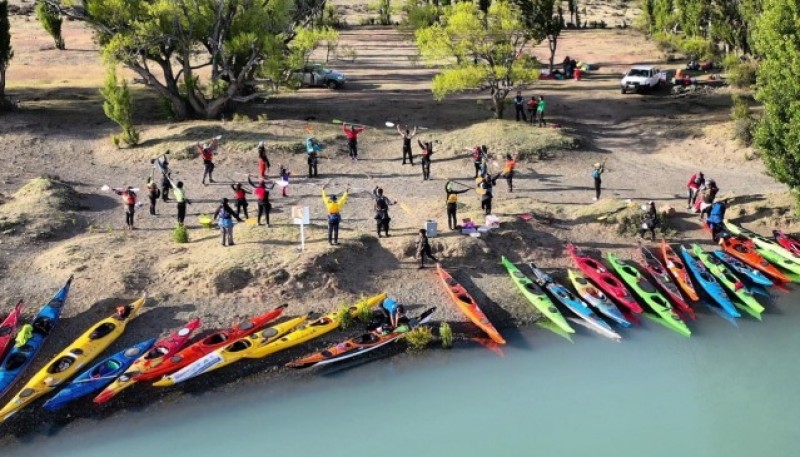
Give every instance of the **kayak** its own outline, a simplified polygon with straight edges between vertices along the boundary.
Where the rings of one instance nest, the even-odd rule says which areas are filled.
[[[733,303],[715,278],[706,268],[703,263],[692,254],[685,246],[680,246],[681,254],[689,270],[693,273],[694,277],[703,289],[712,299],[716,303],[730,316],[736,318],[741,317],[741,315],[736,309]]]
[[[615,340],[620,340],[621,336],[612,329],[609,324],[600,318],[580,299],[576,297],[565,287],[556,281],[551,276],[535,266],[533,263],[528,263],[534,275],[534,279],[540,287],[546,288],[556,300],[566,307],[576,315],[586,327],[602,335]]]
[[[307,368],[315,366],[322,366],[354,358],[370,352],[384,346],[401,338],[409,331],[430,321],[436,308],[434,307],[428,309],[419,315],[410,319],[408,325],[402,325],[393,331],[383,334],[373,331],[337,344],[326,349],[286,364],[289,368]]]
[[[15,306],[12,311],[0,325],[0,361],[2,361],[7,349],[14,340],[20,316],[25,303],[21,299]]]
[[[780,230],[773,230],[773,236],[776,242],[789,251],[795,255],[800,257],[800,241],[791,236],[786,234]]]
[[[173,332],[166,337],[154,344],[154,346],[136,360],[117,378],[110,384],[99,394],[94,398],[93,402],[97,404],[103,404],[124,390],[138,382],[133,378],[139,374],[145,372],[171,357],[183,348],[189,340],[193,332],[200,327],[201,323],[200,318],[195,318],[187,323],[185,326]]]
[[[611,266],[622,279],[658,316],[664,325],[680,334],[688,337],[691,335],[691,331],[688,327],[673,309],[669,301],[658,291],[654,285],[650,282],[633,266],[632,262],[620,260],[617,256],[612,253],[608,253],[607,258]]]
[[[646,247],[640,246],[639,253],[645,270],[653,280],[658,288],[663,292],[676,308],[679,313],[692,319],[696,319],[696,314],[693,308],[688,305],[681,294],[679,289],[659,259]]]
[[[455,304],[469,319],[472,322],[482,330],[495,342],[499,344],[505,344],[506,341],[488,319],[473,298],[462,285],[455,281],[450,274],[443,269],[440,264],[437,264],[438,273]]]
[[[755,298],[752,293],[741,281],[717,256],[705,251],[698,244],[692,244],[692,251],[703,263],[706,267],[730,293],[734,295],[745,308],[744,310],[760,320],[761,314],[765,309]]]
[[[768,261],[760,254],[756,250],[754,243],[747,238],[740,236],[731,236],[731,237],[721,240],[720,245],[725,252],[774,279],[784,283],[788,283],[792,280]]]
[[[633,313],[640,314],[644,311],[621,281],[610,272],[601,262],[583,254],[581,250],[569,242],[566,247],[570,255],[580,270],[587,276],[605,293]]]
[[[43,408],[49,411],[55,411],[59,410],[69,403],[99,390],[110,383],[143,354],[147,352],[154,344],[156,338],[151,338],[124,350],[98,363],[78,376],[44,404]]]
[[[525,275],[512,263],[503,255],[500,260],[507,270],[512,279],[522,294],[534,308],[540,312],[548,319],[560,329],[568,333],[574,333],[575,331],[569,324],[564,317],[541,287]]]
[[[98,322],[79,337],[60,353],[49,361],[40,371],[33,376],[14,398],[0,410],[0,422],[4,421],[20,410],[40,397],[54,391],[92,361],[123,334],[129,322],[137,316],[139,311],[145,303],[147,297],[143,297],[124,307],[126,312],[122,315],[115,311],[111,316]]]
[[[179,370],[164,377],[152,384],[158,387],[165,387],[177,384],[235,362],[244,358],[244,353],[255,345],[262,343],[266,344],[274,341],[286,334],[307,320],[307,316],[300,316],[267,328],[243,338],[237,340],[213,351]]]
[[[691,301],[696,302],[700,300],[698,293],[693,284],[688,270],[681,259],[666,241],[662,239],[662,254],[667,269],[683,292],[688,296]]]
[[[584,275],[577,271],[572,269],[568,269],[568,275],[579,296],[587,303],[598,311],[604,316],[612,320],[623,327],[629,327],[632,325],[622,314],[615,304],[601,291],[592,284],[589,281]]]
[[[767,238],[736,225],[726,220],[724,223],[729,232],[735,235],[742,235],[747,237],[756,245],[757,249],[766,259],[791,272],[796,274],[800,274],[800,258],[773,240]],[[779,256],[783,261],[778,260]]]
[[[245,353],[245,357],[249,358],[260,359],[281,351],[309,341],[328,333],[338,328],[340,324],[339,312],[332,312],[313,321],[270,343],[252,348]],[[369,298],[364,299],[349,307],[350,314],[353,316],[359,315],[363,310],[379,306],[387,297],[388,293],[383,293]]]
[[[756,269],[750,266],[730,255],[721,249],[718,249],[712,252],[716,257],[736,272],[745,277],[754,284],[766,287],[769,287],[774,285],[773,281]]]
[[[70,277],[65,284],[54,296],[50,301],[41,308],[32,322],[33,330],[31,338],[21,347],[12,347],[0,366],[0,398],[6,394],[21,374],[26,370],[37,354],[58,322],[63,308],[66,302],[73,277]]]
[[[138,382],[145,382],[157,379],[181,369],[210,353],[234,341],[256,332],[264,327],[270,322],[280,317],[288,305],[283,304],[263,314],[255,316],[230,328],[218,330],[211,334],[181,350],[174,355],[146,371],[134,376],[134,380]]]

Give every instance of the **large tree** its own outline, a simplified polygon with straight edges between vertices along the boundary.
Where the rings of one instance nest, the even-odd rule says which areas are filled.
[[[764,105],[764,111],[755,133],[755,144],[762,156],[768,170],[773,177],[796,191],[800,191],[800,81],[796,78],[800,71],[800,29],[797,24],[800,19],[800,0],[763,0],[763,10],[757,20],[752,36],[753,46],[757,54],[763,57],[757,73],[756,99]]]
[[[8,103],[5,98],[6,72],[9,62],[13,56],[13,52],[10,39],[10,25],[8,17],[8,4],[6,0],[0,0],[0,110],[7,107]]]
[[[119,61],[133,71],[168,102],[176,118],[218,118],[230,101],[248,101],[260,94],[252,94],[252,84],[262,66],[274,68],[287,56],[287,47],[297,28],[308,23],[324,5],[325,0],[44,0],[65,16],[85,22],[95,30],[97,39],[107,57]]]
[[[443,66],[441,73],[434,77],[432,90],[435,99],[440,100],[450,94],[476,89],[489,90],[497,118],[502,118],[507,96],[513,90],[522,85],[534,83],[539,77],[538,62],[524,51],[533,36],[522,20],[519,9],[505,0],[493,1],[485,13],[473,2],[459,2],[445,8],[439,23],[416,31],[417,44],[423,57],[427,62]]]

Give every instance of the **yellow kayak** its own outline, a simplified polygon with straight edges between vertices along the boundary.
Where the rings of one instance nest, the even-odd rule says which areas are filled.
[[[88,330],[54,358],[43,368],[31,378],[15,397],[0,410],[0,424],[20,410],[40,397],[52,392],[72,377],[99,355],[122,335],[128,323],[137,316],[138,312],[146,300],[146,295],[138,300],[126,306],[120,308],[111,316],[100,321]]]
[[[159,387],[168,387],[234,363],[244,358],[244,353],[253,348],[266,345],[278,339],[307,321],[308,316],[302,316],[291,319],[235,341],[204,356],[176,372],[162,378],[152,385]]]
[[[270,343],[256,348],[252,348],[245,353],[243,357],[250,358],[259,359],[289,348],[306,342],[323,335],[339,327],[340,323],[338,313],[334,312],[321,317],[299,329],[292,332],[276,341]],[[355,315],[359,314],[362,310],[380,305],[387,296],[386,292],[382,294],[363,300],[350,307],[350,312]]]

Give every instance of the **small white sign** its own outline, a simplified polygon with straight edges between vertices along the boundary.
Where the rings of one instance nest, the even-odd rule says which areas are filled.
[[[294,224],[299,225],[306,225],[310,224],[310,211],[308,206],[295,206],[291,208],[291,215]]]

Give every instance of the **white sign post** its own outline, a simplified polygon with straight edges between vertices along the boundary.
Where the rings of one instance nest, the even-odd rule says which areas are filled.
[[[291,208],[291,214],[294,224],[300,225],[300,235],[301,245],[300,250],[304,251],[305,244],[304,227],[305,225],[310,223],[310,211],[308,206],[300,207],[302,206],[295,206]]]

